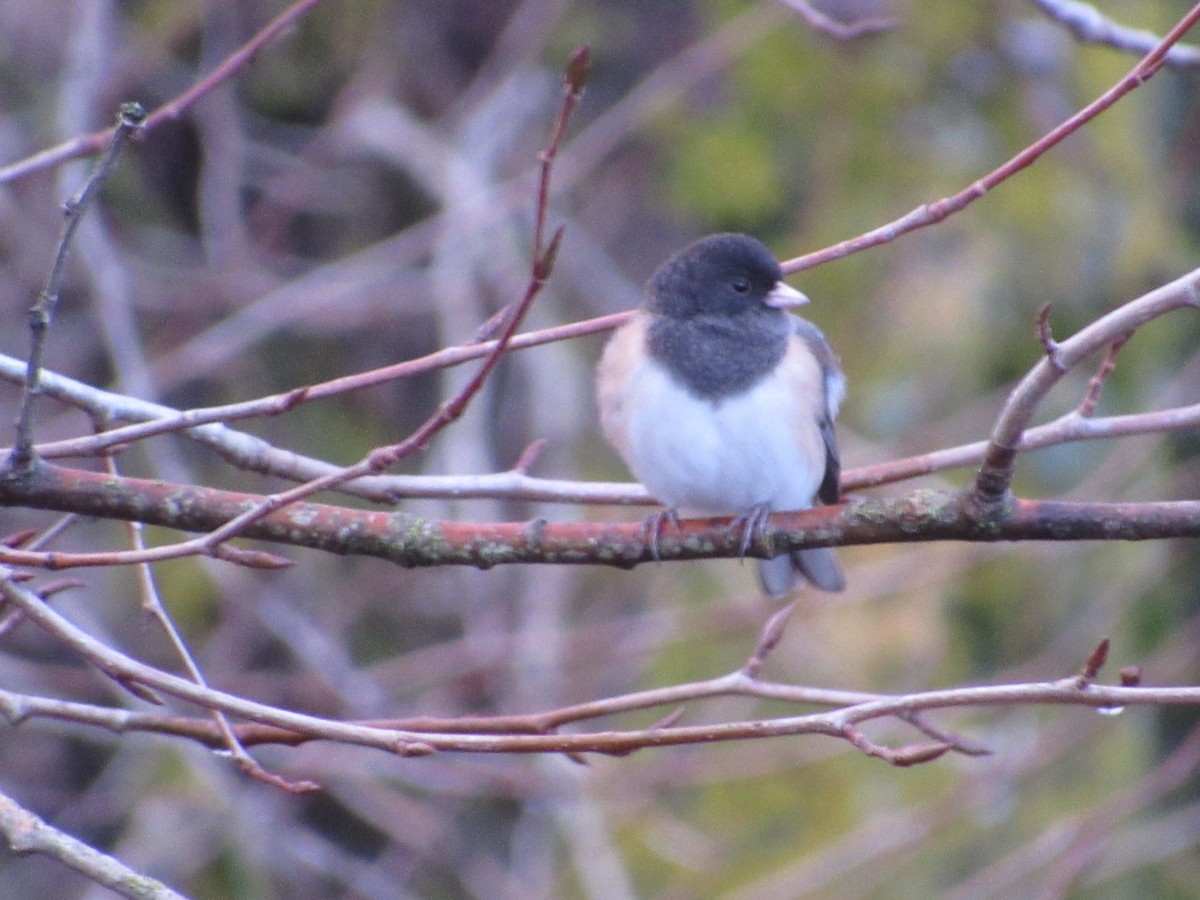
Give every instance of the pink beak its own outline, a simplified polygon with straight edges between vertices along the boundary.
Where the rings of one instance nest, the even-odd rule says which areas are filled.
[[[765,299],[766,305],[773,308],[783,308],[799,306],[810,302],[809,298],[804,294],[788,285],[782,281],[778,281],[767,295]]]

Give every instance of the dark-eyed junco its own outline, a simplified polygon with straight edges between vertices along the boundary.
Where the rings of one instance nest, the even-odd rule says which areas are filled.
[[[715,515],[737,515],[749,530],[771,511],[809,508],[816,497],[826,504],[838,502],[840,468],[833,423],[846,389],[835,354],[817,326],[784,311],[809,299],[783,282],[779,263],[761,242],[741,234],[718,234],[695,241],[668,259],[649,280],[643,309],[613,335],[604,351],[597,373],[597,393],[604,434],[645,487],[668,507]],[[842,591],[845,577],[831,548],[806,549],[759,562],[761,585],[773,597],[783,596],[796,586],[799,574],[823,591]]]

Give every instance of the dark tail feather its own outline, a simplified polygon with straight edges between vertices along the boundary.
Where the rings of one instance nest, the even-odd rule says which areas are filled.
[[[828,592],[839,592],[845,589],[845,577],[833,548],[813,548],[782,555],[769,560],[759,560],[758,565],[760,582],[765,592],[774,599],[785,596],[793,590],[801,579],[806,579],[819,589]]]
[[[832,548],[825,547],[796,551],[789,556],[795,569],[816,587],[826,592],[842,592],[846,585],[845,576],[836,554]]]

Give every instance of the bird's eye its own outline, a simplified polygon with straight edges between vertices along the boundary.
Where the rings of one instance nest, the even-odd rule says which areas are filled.
[[[738,293],[746,293],[750,288],[750,284],[748,280],[744,278],[736,278],[732,283],[732,288]]]

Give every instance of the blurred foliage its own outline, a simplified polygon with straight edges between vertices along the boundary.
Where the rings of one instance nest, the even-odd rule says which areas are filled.
[[[726,228],[756,233],[786,258],[845,239],[964,188],[1106,89],[1134,64],[1114,49],[1080,46],[1026,2],[823,0],[831,14],[897,16],[897,28],[846,45],[816,34],[777,0],[328,2],[187,115],[153,133],[122,161],[96,213],[127,287],[106,304],[97,260],[78,250],[48,350],[50,367],[97,385],[124,380],[131,351],[107,326],[125,309],[159,398],[182,406],[244,399],[405,359],[466,340],[525,283],[532,165],[551,118],[563,60],[579,42],[593,45],[594,73],[564,153],[551,217],[568,223],[560,264],[533,317],[544,326],[628,307],[656,262],[693,236]],[[164,738],[59,730],[33,720],[0,733],[0,785],[50,821],[196,897],[960,897],[1056,895],[1085,898],[1193,897],[1200,875],[1196,777],[1153,788],[1157,769],[1196,729],[1196,711],[991,708],[933,717],[994,751],[900,771],[824,737],[667,749],[596,760],[441,757],[407,760],[319,744],[256,752],[271,769],[322,782],[322,795],[302,800],[246,779],[224,757]],[[730,562],[615,570],[402,571],[382,563],[297,552],[293,571],[250,574],[200,560],[157,567],[160,590],[212,684],[259,699],[349,719],[526,711],[723,674],[743,664],[771,610],[756,594],[752,567]],[[795,278],[815,300],[808,312],[841,352],[851,386],[840,431],[846,468],[981,439],[1009,389],[1041,355],[1033,324],[1044,303],[1057,337],[1196,265],[1200,252],[1200,75],[1166,72],[950,221]],[[1134,545],[904,546],[843,550],[852,587],[841,597],[806,597],[763,676],[783,682],[879,692],[1066,677],[1109,635],[1116,667],[1139,662],[1148,683],[1196,683],[1200,570],[1194,542]],[[0,3],[0,157],[5,163],[110,121],[116,103],[135,96],[154,106],[178,94],[282,9],[278,3]],[[410,470],[437,474],[506,469],[530,439],[548,438],[534,475],[620,478],[619,464],[597,439],[589,382],[597,340],[529,350],[506,360],[493,386]],[[1191,434],[1067,445],[1020,459],[1017,490],[1029,496],[1150,499],[1198,496],[1200,440]],[[410,432],[464,376],[449,370],[238,425],[295,452],[343,463]],[[24,311],[44,279],[75,165],[15,181],[0,192],[0,352],[25,353]],[[1104,415],[1194,402],[1200,369],[1200,320],[1177,313],[1131,339],[1100,399]],[[0,687],[89,702],[134,703],[26,625],[0,640]],[[141,614],[131,573],[90,573],[62,607],[123,649],[166,666],[172,657]],[[263,491],[274,487],[203,452],[162,448],[122,455],[122,472]],[[84,880],[47,859],[0,855],[0,892],[35,899],[87,896]],[[640,515],[515,503],[415,501],[407,511],[468,519]],[[804,712],[776,704],[732,698],[685,705],[684,724]],[[1173,0],[1102,5],[1129,24],[1163,31],[1189,5]],[[66,549],[111,547],[117,527],[68,531]],[[1044,409],[1047,418],[1075,406],[1087,376],[1067,380]],[[900,723],[871,724],[871,738],[893,745],[924,738]],[[46,404],[46,435],[90,427]],[[648,725],[669,710],[598,723]],[[927,480],[943,487],[966,483],[965,470]]]

